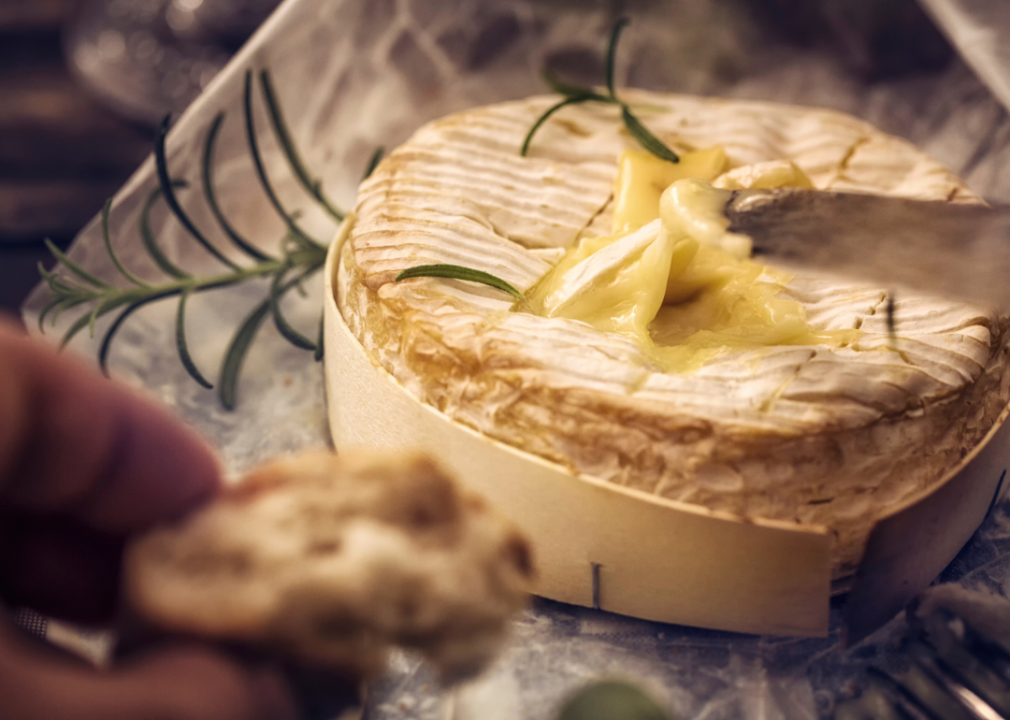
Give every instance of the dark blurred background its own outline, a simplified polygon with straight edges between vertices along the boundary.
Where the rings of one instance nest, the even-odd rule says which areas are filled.
[[[167,112],[178,113],[192,100],[277,4],[279,0],[0,0],[0,309],[15,310],[38,280],[38,262],[52,262],[43,242],[47,237],[63,248],[139,166],[151,149],[154,123]]]
[[[166,111],[180,112],[277,4],[279,0],[0,0],[0,308],[15,310],[37,281],[37,263],[49,260],[42,240],[47,237],[64,248],[150,152],[154,124]],[[871,84],[907,75],[940,72],[956,58],[954,52],[914,0],[709,0],[728,6],[729,11],[748,14],[770,40],[789,47],[814,48],[832,55],[858,82]]]
[[[63,26],[77,9],[75,0],[0,0],[0,307],[14,310],[39,276],[34,266],[47,255],[40,242],[46,235],[64,247],[147,154],[149,133],[108,111],[73,78],[64,60],[61,41]]]

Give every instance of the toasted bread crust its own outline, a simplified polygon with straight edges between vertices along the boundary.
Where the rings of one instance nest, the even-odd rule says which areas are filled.
[[[523,604],[534,574],[528,543],[516,530],[422,455],[383,457],[366,453],[334,454],[317,452],[272,462],[256,470],[208,506],[175,525],[158,528],[128,546],[124,567],[124,589],[131,608],[147,621],[167,630],[262,645],[295,660],[362,677],[380,670],[390,646],[398,645],[422,652],[449,678],[471,675],[489,659],[504,636],[508,619]]]

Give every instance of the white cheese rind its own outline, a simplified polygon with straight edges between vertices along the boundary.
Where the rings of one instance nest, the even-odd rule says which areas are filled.
[[[534,98],[461,113],[428,125],[382,163],[360,191],[358,218],[341,259],[338,305],[347,323],[372,357],[421,400],[481,432],[584,473],[682,501],[746,515],[828,525],[835,534],[834,573],[837,578],[853,572],[875,516],[929,486],[983,435],[1007,401],[1003,323],[994,311],[914,294],[897,296],[898,341],[892,344],[884,317],[886,291],[848,280],[800,275],[783,294],[804,304],[813,329],[861,329],[864,334],[855,347],[766,347],[718,357],[693,374],[662,373],[630,339],[573,321],[514,312],[511,298],[482,285],[433,279],[392,282],[399,270],[436,261],[460,264],[493,273],[526,291],[558,257],[546,249],[572,245],[579,236],[603,234],[609,226],[609,202],[618,153],[632,144],[612,108],[588,105],[566,108],[543,127],[526,159],[517,156],[523,134],[552,99]],[[679,150],[722,144],[734,166],[779,159],[792,160],[821,188],[878,192],[928,199],[972,201],[962,182],[912,146],[840,113],[757,103],[626,92],[651,130]]]

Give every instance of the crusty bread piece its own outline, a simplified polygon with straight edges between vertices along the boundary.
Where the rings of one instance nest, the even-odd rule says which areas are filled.
[[[159,528],[130,544],[123,563],[126,599],[139,616],[164,629],[266,646],[290,658],[362,677],[381,669],[391,645],[416,649],[435,663],[448,679],[462,678],[479,670],[499,646],[511,615],[523,605],[534,572],[527,542],[513,527],[490,510],[480,498],[460,487],[424,455],[384,456],[360,452],[335,454],[316,452],[266,464],[213,502],[176,525]]]

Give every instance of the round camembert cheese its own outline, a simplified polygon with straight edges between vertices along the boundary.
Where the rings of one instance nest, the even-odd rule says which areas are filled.
[[[995,310],[909,292],[893,295],[895,333],[887,325],[888,290],[855,279],[781,272],[748,259],[746,239],[727,235],[708,205],[717,188],[803,186],[957,202],[976,202],[960,180],[911,145],[837,112],[770,104],[626,91],[624,97],[651,131],[682,155],[677,166],[646,155],[625,130],[615,107],[586,103],[558,111],[539,131],[526,158],[518,153],[526,131],[555,98],[539,97],[466,111],[428,124],[382,162],[360,189],[355,223],[341,252],[336,297],[341,314],[368,354],[421,401],[481,433],[579,472],[663,497],[746,516],[825,525],[833,535],[833,576],[840,579],[856,570],[872,523],[882,512],[928,489],[988,431],[1009,397],[1004,321]],[[527,295],[525,304],[492,287],[459,280],[419,278],[395,282],[401,270],[428,264],[453,264],[492,273]]]

